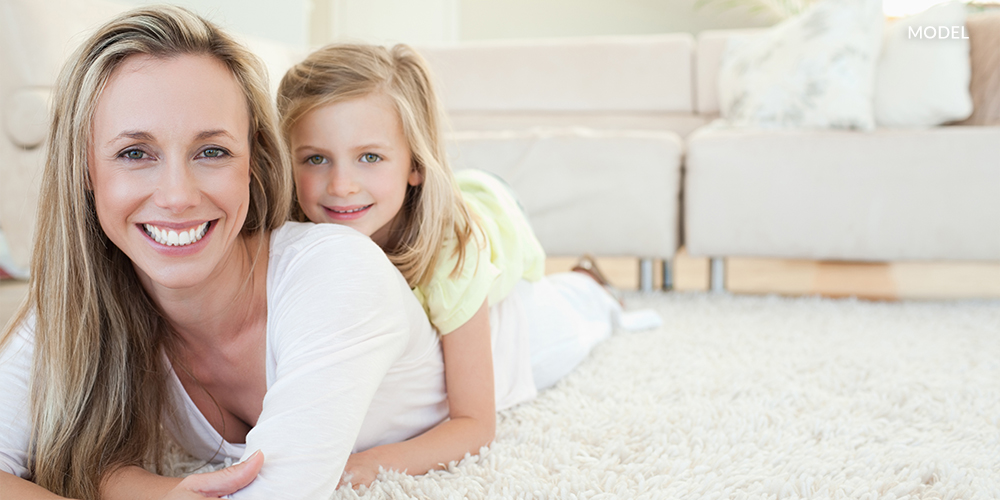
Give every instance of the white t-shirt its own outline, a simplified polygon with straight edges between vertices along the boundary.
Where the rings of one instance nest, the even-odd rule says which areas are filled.
[[[247,436],[245,445],[224,442],[189,398],[174,373],[168,382],[174,396],[177,426],[167,424],[178,441],[197,458],[219,462],[227,458],[241,461],[260,448],[265,456],[265,464],[256,480],[231,498],[323,498],[334,492],[350,452],[407,439],[432,427],[448,416],[442,355],[438,338],[402,276],[370,239],[343,225],[288,223],[272,233],[267,281],[266,392],[259,420]],[[28,389],[34,321],[27,321],[0,356],[0,470],[24,477],[29,433]]]

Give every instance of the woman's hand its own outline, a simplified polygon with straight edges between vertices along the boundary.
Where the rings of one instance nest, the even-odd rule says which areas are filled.
[[[356,489],[361,485],[370,486],[375,479],[379,471],[379,461],[370,453],[373,449],[365,452],[361,452],[350,455],[339,483],[338,488],[349,483]]]
[[[248,485],[257,477],[264,460],[262,452],[257,451],[244,462],[214,472],[190,475],[181,481],[163,497],[163,500],[178,500],[212,498],[217,498],[234,493]]]

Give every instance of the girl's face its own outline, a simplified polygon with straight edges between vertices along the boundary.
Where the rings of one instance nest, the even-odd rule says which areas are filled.
[[[124,61],[111,75],[96,105],[88,157],[88,164],[98,219],[108,238],[130,258],[141,280],[148,288],[152,283],[168,288],[184,288],[206,281],[230,255],[248,212],[250,175],[249,115],[243,92],[226,65],[207,55],[184,55],[165,59],[135,54]]]
[[[379,92],[367,96],[321,107],[311,111],[298,120],[291,132],[291,144],[298,201],[307,217],[315,223],[330,222],[349,226],[363,233],[384,248],[389,243],[389,230],[403,204],[408,186],[417,186],[423,180],[412,164],[410,151],[399,116],[390,98]]]

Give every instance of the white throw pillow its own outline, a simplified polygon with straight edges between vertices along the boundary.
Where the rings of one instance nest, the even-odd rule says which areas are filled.
[[[873,100],[874,76],[884,22],[881,0],[826,0],[818,3],[805,12],[752,37],[735,37],[729,41],[720,69],[718,85],[721,114],[734,125],[767,128],[835,128],[869,130],[874,129]]]
[[[971,76],[970,57],[970,43],[965,29],[966,7],[957,1],[934,7],[914,16],[891,23],[885,29],[882,52],[876,73],[874,106],[876,122],[880,126],[913,127],[938,125],[946,122],[968,118],[973,109],[969,86]]]

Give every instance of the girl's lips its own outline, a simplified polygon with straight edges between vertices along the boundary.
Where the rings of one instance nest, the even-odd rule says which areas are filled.
[[[342,207],[338,206],[332,207],[323,206],[324,211],[328,217],[334,220],[341,221],[355,220],[363,217],[374,204],[370,204],[368,205],[358,205]]]

